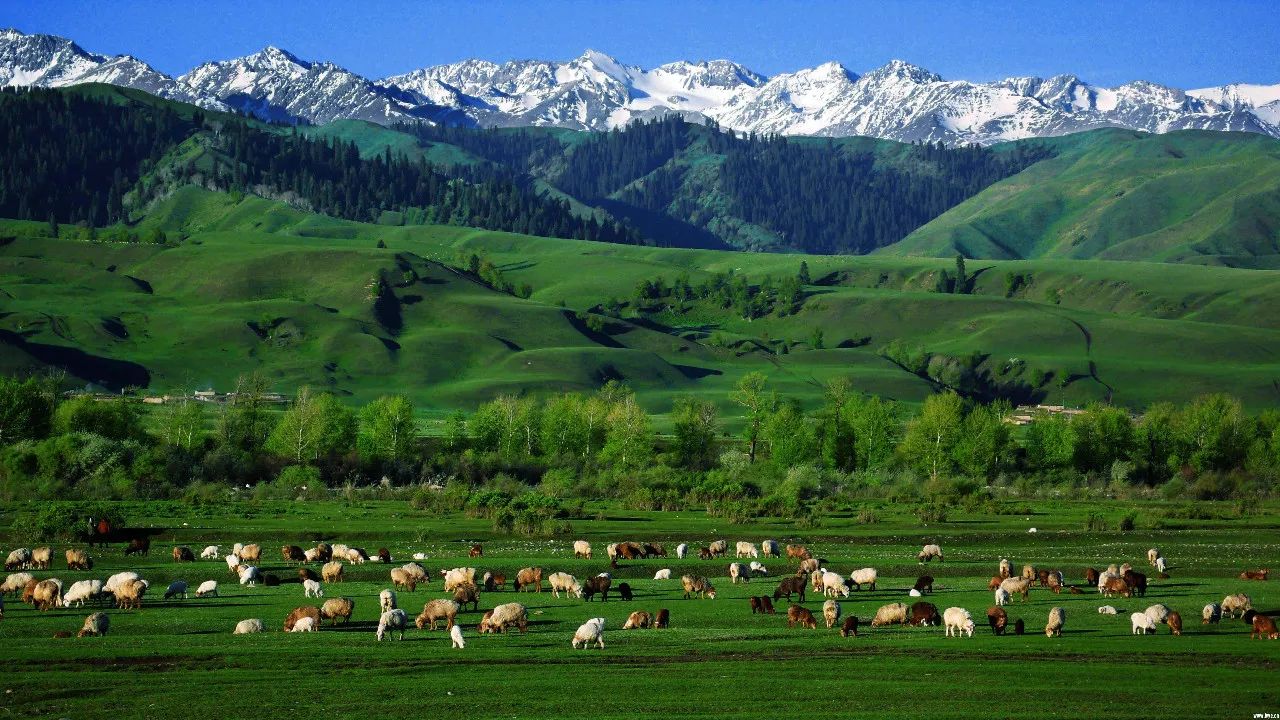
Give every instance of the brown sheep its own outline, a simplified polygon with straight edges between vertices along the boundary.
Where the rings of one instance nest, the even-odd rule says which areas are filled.
[[[440,599],[435,599],[424,604],[422,611],[414,621],[418,629],[426,629],[435,630],[438,622],[443,619],[446,624],[444,629],[449,630],[453,627],[460,608],[458,603],[450,600]],[[490,617],[492,610],[485,614],[486,619]]]
[[[1126,584],[1131,588],[1133,593],[1144,597],[1147,587],[1147,579],[1146,575],[1132,570],[1127,570],[1122,576]]]
[[[39,582],[39,581],[32,579],[27,581],[22,590],[21,597],[21,601],[23,604],[34,605],[34,597],[35,589]]]
[[[699,549],[699,559],[706,560],[710,560],[714,557],[709,547],[703,547]]]
[[[910,619],[909,623],[914,626],[921,626],[940,625],[941,617],[937,607],[933,604],[925,601],[919,601],[912,605],[910,611]]]
[[[1103,586],[1103,591],[1102,593],[1104,597],[1110,597],[1116,595],[1120,595],[1127,598],[1132,597],[1133,593],[1128,584],[1121,578],[1109,578]]]
[[[1263,570],[1245,571],[1239,575],[1239,579],[1244,580],[1250,580],[1265,581],[1268,579],[1269,569],[1261,569]]]
[[[816,618],[810,610],[799,605],[791,605],[788,610],[788,618],[787,625],[790,629],[798,624],[802,628],[816,629],[817,625]]]
[[[1047,588],[1049,583],[1050,571],[1046,569],[1040,569],[1037,573],[1037,577],[1038,583],[1041,588]]]
[[[801,561],[796,574],[798,575],[808,575],[820,570],[820,561],[815,558],[807,558]]]
[[[291,611],[284,621],[283,629],[287,632],[292,631],[296,623],[304,617],[308,617],[312,618],[313,624],[316,629],[319,629],[321,625],[321,612],[320,608],[313,606],[300,606]]]
[[[478,633],[483,634],[499,632],[492,622],[493,610],[490,610],[485,612],[480,622],[477,626]],[[421,629],[422,625],[419,625],[419,629]]]
[[[763,613],[763,609],[761,600],[758,596],[753,596],[748,599],[752,614]]]
[[[994,590],[1000,586],[1004,579],[1000,576],[993,576],[989,582],[988,586],[988,590]]]
[[[989,607],[987,611],[988,622],[994,634],[998,636],[1003,635],[1008,622],[1007,613],[1002,607]]]
[[[1093,587],[1097,587],[1100,577],[1100,571],[1094,568],[1087,568],[1084,575],[1087,585]]]
[[[302,563],[306,561],[305,553],[301,547],[296,545],[290,545],[281,547],[282,558],[286,562],[295,562]]]
[[[326,599],[321,608],[320,613],[322,620],[331,620],[333,625],[337,624],[340,617],[343,621],[343,625],[348,624],[353,613],[354,609],[354,601],[350,598],[344,597]]]
[[[382,547],[378,549],[377,554],[380,563],[386,564],[390,563],[392,559],[389,551],[386,547]]]
[[[189,548],[184,546],[178,546],[173,548],[172,554],[174,562],[194,562],[195,558],[193,551]]]
[[[918,592],[931,594],[932,592],[934,579],[930,575],[925,575],[918,578],[913,587]]]
[[[298,570],[298,574],[299,582],[303,582],[308,580],[317,581],[317,583],[320,579],[319,575],[312,569],[304,567],[300,567]]]
[[[662,544],[652,543],[654,544],[647,543],[643,545],[643,553],[644,557],[666,557],[667,554]]]
[[[707,578],[697,575],[684,575],[681,579],[684,592],[683,599],[689,599],[691,595],[697,595],[705,599],[708,598],[715,600],[716,596],[716,590]]]
[[[478,611],[479,595],[475,586],[470,584],[466,584],[458,588],[454,591],[453,600],[460,606],[464,606],[469,603],[473,606],[473,611]]]
[[[628,602],[632,601],[634,596],[631,586],[627,582],[623,582],[618,585],[618,592],[623,601]]]
[[[61,592],[62,588],[60,583],[53,580],[44,580],[37,583],[33,591],[33,603],[39,611],[44,612],[54,607],[57,607],[61,602]]]
[[[34,569],[49,569],[52,561],[52,548],[45,546],[36,548],[32,551],[31,564]]]
[[[344,567],[342,563],[337,561],[330,561],[322,566],[321,572],[323,581],[327,583],[339,583],[344,581]]]
[[[1035,581],[1038,575],[1036,568],[1032,565],[1023,565],[1021,577],[1029,581]]]
[[[150,539],[146,537],[136,538],[130,539],[124,551],[124,555],[128,556],[133,554],[148,555],[150,547]]]
[[[636,611],[631,613],[623,627],[624,630],[629,629],[643,629],[651,627],[652,623],[652,618],[648,612],[644,611]]]
[[[116,589],[115,594],[117,607],[121,609],[136,609],[140,610],[142,605],[142,600],[147,590],[148,586],[146,582],[142,580],[135,580],[130,583],[126,583]]]
[[[527,592],[531,586],[539,593],[542,591],[542,583],[543,569],[540,567],[527,567],[520,570],[517,575],[515,582],[515,589],[518,591]]]
[[[786,557],[789,563],[793,559],[798,561],[802,561],[811,557],[809,550],[803,545],[786,544],[785,549]]]
[[[856,637],[858,628],[858,618],[854,615],[847,615],[844,620],[840,631],[841,637]]]
[[[1078,586],[1072,585],[1069,589],[1070,594],[1081,595],[1085,592],[1080,588]]]
[[[1046,586],[1056,594],[1060,594],[1062,589],[1062,573],[1054,571],[1048,575],[1046,581]]]
[[[1182,619],[1180,613],[1171,610],[1166,617],[1165,622],[1170,629],[1172,635],[1179,636],[1182,634]]]
[[[775,611],[770,598],[767,596],[761,596],[760,598],[762,609],[762,613],[773,615]]]
[[[629,560],[641,558],[644,554],[644,550],[638,543],[627,541],[618,544],[616,548],[616,556],[623,559]]]
[[[91,570],[93,567],[93,561],[84,549],[69,549],[65,551],[66,562],[68,570]]]
[[[1251,638],[1276,640],[1280,635],[1277,630],[1276,624],[1272,618],[1268,616],[1260,614],[1255,614],[1252,620],[1252,627]]]
[[[1016,636],[1020,636],[1024,634],[1025,630],[1025,625],[1024,620],[1020,618],[1015,621],[1014,627],[1014,631]]]
[[[315,546],[315,562],[326,563],[332,560],[332,548],[328,543],[320,542]]]
[[[669,628],[669,610],[664,608],[658,610],[652,627],[655,629],[664,629]]]
[[[602,598],[602,602],[607,602],[607,598],[612,582],[610,576],[598,575],[586,580],[582,585],[582,597],[587,601],[591,601],[595,594],[600,594]]]
[[[506,577],[504,573],[486,573],[484,581],[484,590],[487,592],[494,592],[504,588],[506,583]]]
[[[1021,595],[1023,602],[1027,602],[1030,588],[1030,581],[1023,577],[1016,577],[1003,580],[1000,587],[1012,596]]]
[[[792,576],[782,579],[778,587],[773,594],[773,599],[777,600],[785,597],[789,602],[793,593],[797,594],[800,602],[804,602],[807,585],[804,578]]]
[[[402,588],[410,592],[415,591],[417,583],[419,579],[417,575],[406,570],[403,567],[391,568],[390,575],[394,586],[398,589]]]
[[[239,556],[244,564],[248,565],[259,563],[261,556],[261,547],[257,543],[245,545],[240,551]]]

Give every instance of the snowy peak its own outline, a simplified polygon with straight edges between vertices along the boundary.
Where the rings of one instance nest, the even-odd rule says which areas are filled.
[[[896,81],[918,84],[941,82],[942,77],[916,65],[900,60],[895,59],[883,66],[867,73],[863,77],[866,81],[880,83]]]

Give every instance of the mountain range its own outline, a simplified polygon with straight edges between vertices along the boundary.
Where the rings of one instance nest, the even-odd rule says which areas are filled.
[[[675,114],[742,132],[836,137],[865,136],[894,140],[987,145],[1017,139],[1058,136],[1107,126],[1161,133],[1189,129],[1253,132],[1280,138],[1280,85],[1233,84],[1186,91],[1140,80],[1111,88],[1094,86],[1073,75],[1012,78],[986,83],[950,80],[899,59],[859,76],[836,62],[767,77],[729,60],[669,63],[649,70],[624,64],[606,54],[590,50],[570,61],[523,60],[500,63],[472,59],[378,79],[365,78],[332,63],[303,60],[275,46],[237,59],[205,63],[174,79],[134,57],[94,55],[66,38],[0,29],[0,86],[60,87],[96,82],[139,89],[158,96],[218,110],[236,110],[274,121],[322,124],[341,119],[364,120],[386,125],[409,121],[481,127],[547,126],[592,131],[612,130],[634,120]]]

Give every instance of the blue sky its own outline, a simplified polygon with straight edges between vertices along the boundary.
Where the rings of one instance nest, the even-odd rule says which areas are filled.
[[[590,47],[647,68],[676,59],[731,58],[767,75],[836,60],[858,73],[899,57],[952,79],[988,80],[1010,76],[1074,73],[1091,82],[1108,86],[1140,78],[1186,88],[1235,82],[1280,83],[1280,13],[1274,0],[1019,2],[728,2],[699,0],[631,2],[546,1],[330,2],[189,2],[0,0],[0,27],[68,36],[92,52],[136,55],[165,72],[178,75],[203,61],[244,55],[272,43],[305,58],[331,61],[373,78],[474,56],[499,61],[516,58],[569,59]]]

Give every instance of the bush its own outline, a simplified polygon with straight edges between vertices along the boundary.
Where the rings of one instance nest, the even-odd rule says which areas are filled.
[[[1131,532],[1136,528],[1137,520],[1137,512],[1129,512],[1120,520],[1119,529],[1122,532]]]
[[[858,524],[872,524],[879,523],[881,520],[879,514],[873,509],[869,508],[865,508],[858,511],[855,519]]]
[[[116,529],[124,527],[124,518],[115,510],[103,504],[49,503],[35,511],[22,513],[15,520],[12,526],[12,537],[21,538],[22,542],[74,542],[84,540],[90,528],[90,518],[95,523],[104,518]]]
[[[1109,525],[1103,516],[1099,513],[1090,513],[1085,523],[1086,530],[1092,532],[1105,532],[1109,530]]]
[[[946,522],[948,518],[948,513],[946,507],[940,504],[934,503],[918,506],[914,514],[920,522],[925,524]]]

